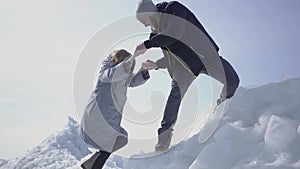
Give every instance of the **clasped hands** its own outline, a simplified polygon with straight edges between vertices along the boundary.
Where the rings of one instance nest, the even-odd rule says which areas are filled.
[[[145,43],[142,43],[138,45],[135,50],[133,55],[133,59],[134,59],[143,54],[147,51],[147,49],[144,44]],[[152,60],[147,60],[147,61],[142,63],[142,69],[146,70],[150,70],[157,69],[158,67],[155,62],[151,61]]]

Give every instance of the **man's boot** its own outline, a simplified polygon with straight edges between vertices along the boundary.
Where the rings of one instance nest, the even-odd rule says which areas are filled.
[[[169,149],[170,143],[172,138],[173,132],[172,134],[172,130],[168,130],[158,135],[158,142],[155,146],[155,151],[165,151]]]

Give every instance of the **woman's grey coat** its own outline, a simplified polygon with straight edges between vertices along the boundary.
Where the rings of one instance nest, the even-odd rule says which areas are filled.
[[[115,66],[111,56],[104,60],[98,77],[98,81],[95,89],[91,95],[82,117],[80,133],[84,141],[85,142],[95,148],[109,152],[113,152],[127,144],[127,133],[120,125],[124,106],[127,99],[127,88],[142,85],[149,79],[149,74],[147,70],[141,70],[135,74],[131,73],[135,64],[134,60],[125,61]]]

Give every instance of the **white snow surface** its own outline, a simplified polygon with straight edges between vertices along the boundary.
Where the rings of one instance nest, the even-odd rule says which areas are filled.
[[[197,134],[173,147],[168,151],[159,155],[155,155],[155,152],[148,154],[137,154],[128,159],[116,155],[112,155],[107,162],[104,168],[107,169],[300,169],[300,77],[249,89],[240,87],[234,97],[229,101],[222,120],[215,133],[207,142],[200,144],[198,140],[199,136]],[[42,143],[26,153],[23,157],[7,160],[0,160],[0,169],[80,169],[80,163],[90,156],[91,152],[78,136],[78,123],[69,117],[66,127],[61,131],[45,139]]]

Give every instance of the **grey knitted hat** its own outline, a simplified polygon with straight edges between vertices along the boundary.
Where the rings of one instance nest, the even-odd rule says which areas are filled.
[[[152,12],[157,12],[158,10],[156,6],[152,1],[153,0],[139,0],[138,3],[136,13]]]

